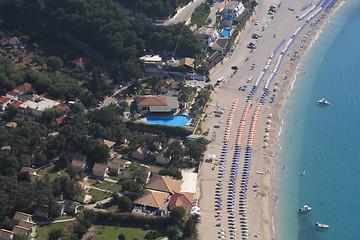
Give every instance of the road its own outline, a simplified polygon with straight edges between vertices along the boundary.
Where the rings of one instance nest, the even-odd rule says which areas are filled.
[[[178,10],[176,14],[173,18],[167,20],[163,25],[170,25],[182,22],[185,22],[191,18],[192,13],[196,8],[198,6],[202,3],[206,2],[206,0],[194,0],[184,7]]]

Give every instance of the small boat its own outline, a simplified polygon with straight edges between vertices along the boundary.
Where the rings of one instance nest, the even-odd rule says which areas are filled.
[[[318,222],[314,225],[317,227],[322,228],[329,228],[330,226],[326,224],[323,224]]]
[[[310,211],[311,209],[312,208],[307,205],[304,205],[303,207],[298,210],[301,212]]]
[[[322,99],[317,101],[318,103],[323,104],[329,105],[330,103],[330,102],[323,98]]]
[[[298,174],[303,175],[307,174],[306,173],[305,171],[302,171]]]

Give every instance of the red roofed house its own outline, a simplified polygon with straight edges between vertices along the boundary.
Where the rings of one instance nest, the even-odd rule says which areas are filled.
[[[56,106],[56,107],[65,112],[66,111],[70,108],[70,107],[64,104],[60,104]]]
[[[158,96],[137,96],[136,100],[137,108],[138,111],[142,111],[147,110],[150,112],[175,112],[179,106],[179,105],[178,101],[176,97]]]
[[[23,83],[25,84],[20,85],[13,89],[16,91],[20,93],[21,94],[23,94],[27,92],[32,89],[32,84],[28,83]]]
[[[75,69],[76,67],[79,68],[83,69],[86,68],[90,68],[94,66],[94,62],[90,59],[85,57],[80,57],[76,59],[70,61],[71,67],[72,65]]]
[[[11,98],[4,96],[0,96],[0,110],[4,111],[7,106],[11,101]]]
[[[61,125],[63,122],[67,117],[67,115],[63,115],[55,119],[55,121],[57,125]]]
[[[24,103],[25,102],[19,101],[14,101],[13,104],[15,107],[20,108],[18,107]]]
[[[168,209],[171,210],[175,207],[177,206],[181,206],[185,208],[188,215],[189,214],[190,214],[192,206],[193,198],[194,194],[192,193],[174,193],[171,197],[168,205]]]
[[[12,98],[10,99],[12,100],[18,100],[18,98],[20,94],[18,91],[13,90],[11,91],[10,91],[6,93],[6,97]]]

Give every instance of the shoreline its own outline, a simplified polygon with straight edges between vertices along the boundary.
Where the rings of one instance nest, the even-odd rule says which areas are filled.
[[[311,48],[323,30],[336,12],[346,1],[339,1],[334,7],[321,21],[316,28],[312,29],[312,35],[308,34],[306,44],[300,42],[306,34],[302,33],[290,49],[294,53],[300,44],[306,45],[306,49],[298,53],[295,63],[290,65],[289,59],[290,55],[286,55],[279,71],[274,80],[278,83],[276,94],[277,95],[275,103],[266,103],[259,118],[259,126],[256,132],[256,137],[254,147],[254,159],[259,159],[259,161],[253,164],[252,171],[257,170],[262,171],[266,173],[266,177],[259,178],[257,174],[250,176],[250,182],[256,181],[260,183],[261,194],[257,194],[254,199],[249,197],[247,207],[247,209],[254,209],[249,218],[249,229],[252,235],[256,232],[261,232],[261,236],[265,239],[277,239],[279,236],[279,224],[276,222],[278,218],[278,206],[277,202],[278,188],[281,177],[281,167],[280,162],[284,160],[276,154],[282,151],[281,147],[283,139],[283,126],[284,122],[283,118],[288,99],[291,98],[291,92],[294,87],[299,72],[299,68],[303,65],[304,57]],[[209,166],[214,166],[207,163],[202,163],[200,169],[200,180],[201,196],[199,199],[200,206],[208,204],[209,200],[207,197],[214,199],[212,195],[208,191],[208,180],[216,180],[215,175],[211,173]],[[220,96],[223,89],[225,93],[223,97],[215,96],[213,100],[217,99],[221,99],[224,104],[221,105],[231,106],[231,102],[238,94],[234,94],[234,98],[225,95],[236,83],[231,82],[231,76],[224,87],[223,85],[215,94]],[[267,124],[267,117],[269,113],[273,114],[271,127],[273,130],[269,136],[270,140],[268,150],[264,150],[262,136],[258,136],[264,134],[263,130]],[[215,152],[220,156],[221,143],[217,141],[209,146],[208,153]],[[209,232],[205,232],[200,225],[199,229],[200,239],[211,239],[205,236],[211,236]],[[263,64],[268,54],[264,52],[258,63]],[[210,123],[204,121],[205,126],[210,128],[215,122],[211,118]],[[277,157],[264,156],[261,152],[270,152]],[[245,104],[239,104],[238,111],[241,113],[244,108]],[[204,212],[213,208],[213,204],[205,207]],[[255,57],[256,52],[250,54],[244,57]],[[213,222],[201,219],[208,224],[213,224]],[[304,32],[308,32],[311,28],[307,27]],[[208,179],[208,174],[214,178]],[[214,218],[211,214],[207,214],[209,217]],[[246,65],[246,60],[241,65]],[[222,97],[231,98],[224,100]],[[258,101],[253,101],[255,106]],[[286,69],[291,70],[288,74]],[[282,80],[286,77],[287,82]],[[282,0],[281,5],[286,1]],[[207,110],[212,110],[210,106]],[[275,88],[272,84],[271,89]],[[298,5],[304,3],[297,3]],[[208,201],[204,204],[203,202]]]
[[[284,139],[284,135],[286,130],[284,126],[284,114],[288,106],[288,101],[291,100],[291,94],[301,73],[300,69],[306,66],[308,59],[306,59],[307,56],[312,49],[314,45],[325,29],[325,28],[329,27],[329,23],[333,18],[338,11],[347,3],[347,0],[343,0],[338,2],[322,21],[323,21],[318,27],[315,31],[314,35],[310,37],[310,42],[303,53],[299,55],[298,60],[296,65],[292,67],[294,70],[289,83],[279,93],[279,97],[283,99],[280,100],[280,105],[278,109],[274,111],[274,115],[277,115],[281,122],[274,132],[277,133],[277,140],[273,143],[275,148],[281,153],[283,150],[282,148]],[[278,233],[282,232],[279,222],[273,222],[273,239],[281,239],[281,234],[276,234],[276,228]],[[278,177],[274,176],[272,180],[276,194],[280,195],[278,191],[279,189],[279,184],[282,176],[279,173]],[[275,219],[279,220],[278,217],[280,213],[276,211],[278,208],[278,204],[274,203],[273,220]],[[280,156],[279,161],[284,164],[284,159]],[[281,172],[280,165],[278,165],[278,171]],[[271,204],[269,208],[271,212]],[[276,216],[274,217],[275,212]]]

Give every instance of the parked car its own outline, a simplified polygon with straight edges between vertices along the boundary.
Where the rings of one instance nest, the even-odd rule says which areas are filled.
[[[255,49],[256,47],[257,46],[253,43],[250,43],[246,46],[251,49]]]
[[[238,70],[238,67],[236,66],[232,66],[231,69],[234,70]]]

